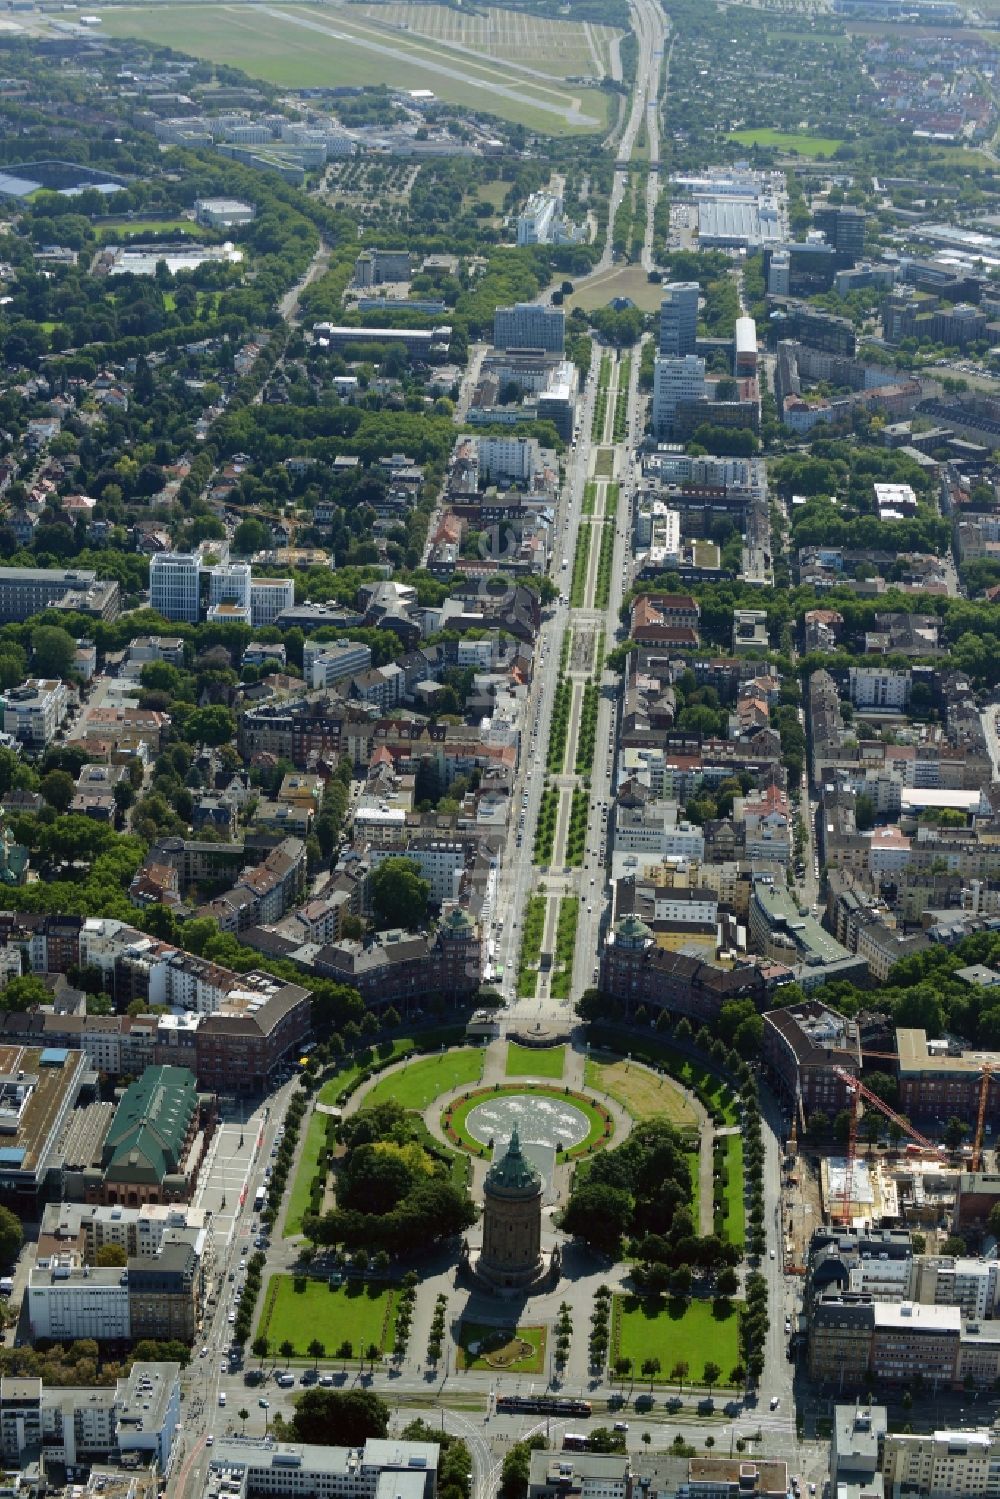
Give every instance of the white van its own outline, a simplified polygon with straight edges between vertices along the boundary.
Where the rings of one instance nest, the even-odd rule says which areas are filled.
[[[220,1392],[218,1398],[218,1405],[225,1408],[227,1399],[225,1392]]]

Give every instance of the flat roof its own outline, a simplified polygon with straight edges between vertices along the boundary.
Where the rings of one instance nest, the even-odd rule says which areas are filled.
[[[875,1301],[873,1305],[875,1328],[896,1331],[916,1330],[922,1332],[961,1333],[962,1309],[957,1306],[941,1306],[910,1302],[894,1303]]]
[[[32,1172],[44,1164],[45,1150],[68,1091],[78,1085],[84,1066],[83,1052],[79,1051],[6,1045],[0,1047],[0,1169]],[[45,1055],[56,1056],[60,1060],[42,1061]]]

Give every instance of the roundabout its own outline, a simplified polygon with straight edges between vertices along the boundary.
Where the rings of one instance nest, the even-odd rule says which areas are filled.
[[[611,1143],[614,1132],[613,1117],[604,1106],[582,1093],[568,1088],[520,1083],[515,1085],[480,1089],[460,1096],[447,1105],[441,1117],[441,1127],[448,1142],[477,1156],[489,1156],[496,1144],[508,1142],[515,1128],[524,1142],[549,1146],[564,1160],[586,1154]]]

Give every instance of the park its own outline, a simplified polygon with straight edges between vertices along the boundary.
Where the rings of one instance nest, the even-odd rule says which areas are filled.
[[[570,1377],[708,1389],[738,1387],[744,1380],[744,1308],[735,1271],[746,1249],[748,1174],[757,1149],[742,1130],[748,1087],[688,1040],[691,1030],[638,1038],[627,1055],[614,1048],[604,1028],[595,1023],[587,1041],[499,1039],[485,1046],[441,1043],[418,1055],[419,1038],[380,1046],[378,1058],[344,1059],[342,1066],[319,1078],[282,1227],[302,1258],[293,1273],[272,1275],[261,1304],[256,1343],[294,1360],[352,1363],[426,1356],[411,1334],[411,1320],[426,1343],[430,1371],[452,1344],[454,1373],[546,1374],[554,1388]],[[491,1193],[506,1200],[515,1185],[528,1225],[528,1265],[513,1321],[495,1317],[497,1265],[476,1248],[483,1232],[488,1240]],[[438,1213],[459,1212],[453,1237],[440,1236],[434,1258],[397,1246],[390,1235],[395,1201],[418,1202],[429,1189],[445,1193]],[[647,1208],[625,1190],[648,1156],[671,1192],[687,1199],[672,1231],[650,1236]],[[354,1204],[379,1194],[389,1158],[395,1161],[385,1217],[353,1220]],[[675,1249],[693,1233],[704,1246],[704,1268],[692,1271]],[[568,1287],[559,1279],[562,1254],[573,1257],[574,1279]],[[398,1268],[409,1269],[407,1300],[401,1312]],[[434,1304],[429,1335],[422,1327]],[[488,1219],[476,1221],[484,1200]]]

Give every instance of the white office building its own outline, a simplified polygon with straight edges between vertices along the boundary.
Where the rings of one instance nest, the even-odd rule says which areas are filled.
[[[517,220],[517,244],[520,246],[549,243],[554,237],[557,226],[561,216],[561,200],[553,194],[546,192],[535,192],[529,197]]]
[[[250,611],[251,568],[249,563],[235,563],[223,562],[207,568],[209,579],[209,597],[208,601],[210,606],[227,603],[234,604],[245,610]]]
[[[150,561],[150,607],[167,619],[197,623],[200,616],[200,590],[201,558],[198,552],[184,553],[170,553],[154,554]]]
[[[369,1438],[362,1449],[299,1443],[291,1444],[262,1439],[217,1439],[209,1456],[209,1492],[245,1499],[249,1496],[311,1496],[315,1499],[435,1499],[439,1448],[436,1444]]]
[[[663,287],[664,296],[661,305],[659,341],[659,355],[676,358],[695,353],[700,289],[698,281],[688,282],[666,283]]]
[[[705,400],[705,362],[703,358],[689,354],[682,357],[658,357],[654,364],[654,387],[652,409],[653,430],[656,437],[669,436],[677,406],[683,400]]]
[[[496,308],[494,320],[494,346],[498,349],[540,349],[548,352],[562,354],[565,346],[565,314],[563,309],[550,307],[540,303],[520,303],[512,306]]]
[[[130,1337],[129,1273],[121,1268],[79,1267],[60,1256],[40,1260],[29,1272],[27,1292],[29,1328],[32,1343],[44,1339],[67,1343],[82,1338],[110,1341],[127,1341]]]
[[[250,587],[250,605],[251,623],[254,629],[273,624],[281,612],[294,606],[294,581],[290,578],[253,578]]]
[[[477,439],[478,466],[480,475],[490,481],[498,480],[508,482],[524,483],[529,482],[539,466],[539,448],[536,439],[516,436],[490,436]]]
[[[369,646],[346,638],[325,642],[305,642],[303,653],[303,668],[305,679],[314,690],[333,686],[337,682],[352,676],[368,671],[371,666],[372,656]]]
[[[31,750],[43,750],[53,739],[66,714],[68,706],[68,691],[62,680],[29,678],[23,685],[9,690],[0,697],[3,713],[3,731],[19,744]]]

